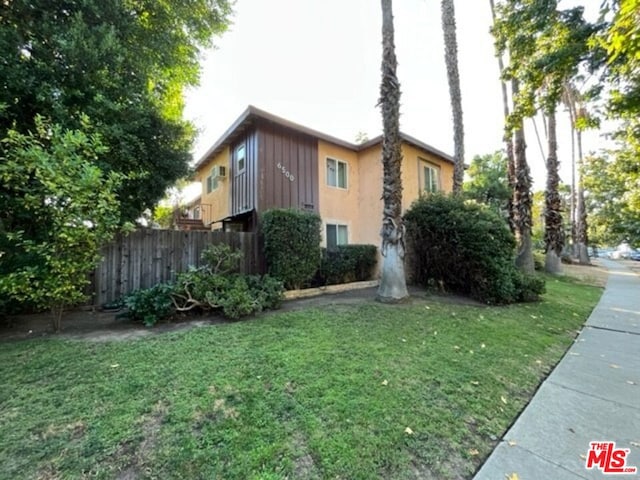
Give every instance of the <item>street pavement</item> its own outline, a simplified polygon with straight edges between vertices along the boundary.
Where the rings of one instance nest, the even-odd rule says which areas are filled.
[[[618,478],[640,479],[640,278],[620,263],[608,260],[601,260],[602,265],[609,269],[609,278],[603,295],[573,345],[551,374],[543,383],[531,401],[475,476],[473,480],[565,480]],[[618,452],[610,463],[600,451],[607,449],[602,445],[591,454],[594,460],[591,470],[586,468],[591,442],[615,442],[615,449],[629,449],[629,453]],[[620,456],[627,468],[637,466],[637,473],[609,475],[604,472],[604,466],[615,469],[620,466]]]

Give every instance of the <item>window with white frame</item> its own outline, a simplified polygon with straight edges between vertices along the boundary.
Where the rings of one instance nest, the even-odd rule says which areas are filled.
[[[206,192],[209,193],[216,190],[217,189],[219,184],[218,171],[216,166],[214,166],[211,170],[210,175],[207,177],[206,182]]]
[[[421,159],[419,159],[420,179],[420,187],[422,192],[431,193],[438,192],[440,189],[440,168],[436,165]]]
[[[237,174],[244,172],[246,165],[246,149],[244,144],[242,144],[237,147],[235,151],[236,173]]]
[[[328,186],[346,189],[347,187],[347,164],[346,162],[327,157],[326,162],[326,181]]]
[[[348,244],[348,229],[347,225],[335,224],[326,224],[326,243],[327,249],[332,249],[339,245],[344,245]]]

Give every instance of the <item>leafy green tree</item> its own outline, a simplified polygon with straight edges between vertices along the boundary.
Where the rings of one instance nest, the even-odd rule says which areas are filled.
[[[140,0],[87,0],[79,3],[62,0],[14,0],[0,3],[0,44],[3,54],[0,71],[0,139],[12,128],[24,134],[34,127],[34,117],[39,114],[51,119],[53,123],[72,130],[80,128],[80,114],[88,115],[109,151],[100,153],[94,161],[103,170],[137,174],[124,180],[119,188],[123,218],[133,219],[163,196],[165,189],[187,173],[194,128],[181,118],[183,107],[182,90],[198,81],[199,49],[211,45],[211,38],[226,29],[230,8],[229,0],[185,0],[177,2],[152,2]]]
[[[623,241],[627,241],[634,245],[640,244],[640,180],[640,166],[635,148],[623,144],[622,148],[604,155],[586,157],[584,172],[584,183],[587,194],[587,206],[590,218],[589,233],[595,243],[602,244],[616,245]]]
[[[472,199],[489,206],[493,209],[501,213],[507,218],[511,191],[508,183],[507,160],[501,151],[497,151],[492,154],[479,155],[475,156],[471,162],[467,171],[468,179],[464,184],[464,194],[465,198]]]
[[[44,221],[47,228],[46,234],[34,235],[6,223],[0,223],[0,294],[3,298],[29,304],[37,308],[48,308],[52,313],[54,330],[60,330],[63,308],[85,299],[84,288],[88,282],[88,275],[98,262],[100,246],[111,239],[120,226],[119,204],[116,191],[122,179],[121,175],[114,172],[105,175],[95,164],[97,157],[107,151],[98,134],[86,132],[90,129],[83,118],[84,130],[66,130],[58,125],[46,123],[39,117],[35,118],[35,133],[26,135],[11,129],[3,142],[3,153],[0,163],[0,186],[3,192],[9,192],[10,202],[21,204],[21,211],[27,212],[33,222]]]
[[[556,111],[563,94],[563,88],[568,81],[577,75],[581,64],[589,58],[588,41],[597,28],[584,20],[582,7],[559,11],[557,0],[507,0],[498,6],[499,17],[493,30],[499,45],[510,50],[510,64],[505,73],[513,80],[515,108],[512,121],[517,123],[525,116],[531,116],[540,109],[547,119],[548,142],[547,175],[545,206],[545,235],[546,269],[550,272],[558,272],[560,267],[560,256],[564,243],[563,221],[561,211],[561,201],[558,189],[559,184],[556,129]],[[516,187],[516,196],[521,198],[519,215],[526,221],[528,199]],[[515,183],[527,184],[526,178],[522,173]],[[526,238],[526,230],[522,236],[524,245]]]
[[[534,111],[532,105],[524,100],[528,98],[526,92],[521,92],[521,72],[519,68],[520,63],[534,54],[535,46],[531,39],[532,32],[526,28],[518,27],[528,21],[529,11],[521,5],[523,0],[508,0],[496,5],[494,23],[491,30],[496,42],[497,55],[502,56],[508,51],[510,62],[503,72],[503,78],[511,83],[513,108],[506,122],[506,129],[512,133],[514,140],[514,166],[512,214],[517,247],[516,264],[524,273],[534,273],[534,266],[532,245],[531,190],[532,181],[526,155],[526,143],[524,131],[524,118],[532,115]]]

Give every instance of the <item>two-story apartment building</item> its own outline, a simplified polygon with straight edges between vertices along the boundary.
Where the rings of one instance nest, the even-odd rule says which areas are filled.
[[[317,212],[323,220],[323,245],[328,246],[350,243],[378,244],[382,217],[382,189],[381,136],[360,144],[351,143],[294,123],[253,107],[249,106],[196,164],[196,176],[202,187],[200,210],[203,223],[213,229],[251,231],[256,230],[260,213],[270,208],[298,208]],[[452,191],[453,161],[452,157],[406,134],[402,134],[402,156],[403,211],[423,192]]]

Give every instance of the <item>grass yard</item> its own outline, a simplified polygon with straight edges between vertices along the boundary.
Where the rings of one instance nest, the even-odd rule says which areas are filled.
[[[470,478],[571,342],[599,298],[602,290],[566,279],[549,279],[544,302],[499,308],[452,305],[433,298],[414,299],[410,304],[393,306],[369,302],[271,314],[248,321],[164,334],[133,341],[99,343],[76,340],[42,339],[0,344],[0,478],[100,478],[271,479]]]

